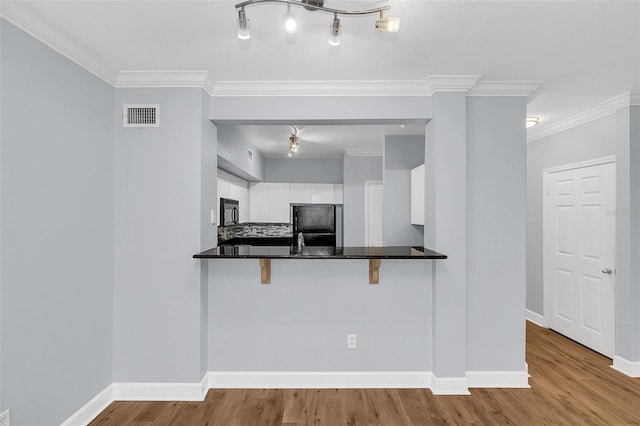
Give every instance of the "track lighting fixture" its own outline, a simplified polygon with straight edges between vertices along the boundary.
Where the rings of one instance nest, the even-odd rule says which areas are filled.
[[[287,3],[287,11],[284,17],[285,31],[289,34],[295,33],[297,29],[297,24],[294,16],[291,12],[291,5],[300,6],[311,11],[322,11],[331,13],[334,15],[330,30],[329,45],[336,46],[340,45],[341,29],[341,24],[338,15],[358,15],[379,14],[379,18],[375,23],[375,28],[383,32],[399,32],[400,22],[399,18],[391,17],[384,17],[383,12],[390,9],[392,6],[382,6],[377,8],[364,10],[347,10],[324,7],[324,0],[249,0],[236,4],[235,7],[238,11],[238,38],[242,40],[250,39],[249,28],[249,21],[246,16],[244,8],[250,5],[265,3]]]
[[[293,132],[289,138],[290,141],[289,146],[289,151],[288,156],[290,157],[295,153],[298,151],[299,146],[297,134],[297,127],[293,126]]]

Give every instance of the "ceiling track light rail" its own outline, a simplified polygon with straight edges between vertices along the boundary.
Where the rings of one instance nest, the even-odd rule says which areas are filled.
[[[347,10],[324,7],[323,1],[299,0],[249,0],[234,5],[238,12],[238,37],[241,41],[250,39],[249,19],[246,17],[245,7],[258,4],[269,3],[283,3],[287,5],[287,12],[285,15],[285,31],[288,33],[294,33],[297,28],[294,15],[291,12],[291,5],[299,6],[312,11],[318,10],[333,14],[333,19],[330,29],[329,45],[336,46],[340,45],[340,36],[341,28],[339,15],[360,15],[379,14],[379,18],[375,23],[375,28],[383,32],[398,32],[400,22],[399,18],[393,17],[384,17],[384,11],[391,9],[388,5],[376,8],[363,10]]]

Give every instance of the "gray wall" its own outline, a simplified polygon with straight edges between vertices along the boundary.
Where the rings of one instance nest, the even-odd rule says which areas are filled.
[[[210,96],[205,92],[201,90],[201,163],[200,204],[201,210],[200,214],[201,250],[217,246],[218,201],[217,186],[217,127],[209,120]],[[200,366],[199,376],[203,377],[207,370],[208,334],[208,289],[209,274],[207,262],[200,262]],[[211,222],[211,208],[215,210],[216,218],[213,225]]]
[[[527,144],[527,294],[526,303],[527,309],[542,315],[543,311],[543,230],[542,226],[543,208],[542,198],[543,170],[549,168],[608,156],[616,154],[616,115],[611,115],[536,141]]]
[[[123,103],[160,103],[162,118],[160,127],[122,129],[120,122],[114,125],[115,163],[115,215],[114,308],[114,355],[113,382],[165,382],[192,383],[200,381],[202,368],[201,327],[203,319],[201,309],[201,263],[191,258],[209,241],[213,244],[215,227],[203,232],[209,210],[216,207],[214,184],[209,187],[210,195],[204,199],[202,166],[210,165],[209,180],[216,174],[212,148],[203,149],[203,140],[210,145],[214,132],[204,121],[202,89],[186,89],[117,89],[112,115],[119,118]]]
[[[0,411],[11,408],[11,422],[13,426],[59,424],[112,383],[113,222],[113,88],[6,22],[0,19],[2,46],[1,55],[2,131],[1,195],[2,199],[1,280],[2,286],[1,327],[2,349],[0,368],[2,372]]]
[[[249,181],[263,181],[265,177],[265,159],[262,153],[241,133],[233,125],[217,124],[217,130],[218,144],[217,148],[218,162],[218,167],[243,179]],[[253,162],[248,161],[248,150],[253,151]],[[216,104],[211,102],[211,108]]]
[[[640,118],[639,107],[623,107],[613,114],[528,144],[527,151],[527,215],[527,309],[543,315],[543,278],[542,173],[544,169],[615,155],[616,159],[616,264],[616,343],[615,354],[631,361],[640,361],[640,334],[637,327],[640,322],[640,269],[637,260],[640,255],[640,227],[637,213],[640,209],[640,176]]]
[[[526,136],[523,124],[526,113],[526,99],[522,97],[468,97],[467,102],[467,300],[474,303],[468,303],[466,323],[467,335],[467,371],[524,371],[525,349],[524,321],[513,321],[524,318],[525,306],[525,289],[523,285],[526,277]],[[509,304],[500,302],[509,299]]]
[[[634,170],[632,178],[631,199],[631,210],[637,213],[633,216],[634,224],[632,231],[632,246],[631,251],[636,261],[640,256],[640,106],[631,106],[630,111],[631,130],[630,133],[630,142],[633,152],[632,160],[634,165]],[[622,330],[623,334],[619,337],[623,339],[628,338],[631,346],[628,350],[620,345],[619,352],[621,356],[625,356],[628,360],[640,361],[640,264],[637,261],[633,262],[632,279],[629,283],[629,292],[631,296],[632,305],[628,311],[624,313],[628,318],[629,327]]]
[[[616,289],[616,347],[615,354],[629,361],[640,362],[640,266],[638,262],[640,254],[640,107],[635,106],[622,108],[616,112],[616,146],[617,150],[616,167]]]
[[[425,153],[425,136],[386,136],[384,143],[383,201],[384,205],[383,228],[383,242],[385,246],[423,245],[424,237],[423,226],[411,224],[411,169],[424,163]]]
[[[326,183],[343,184],[343,160],[340,156],[339,158],[267,158],[265,161],[265,170],[264,181],[278,183]]]
[[[209,260],[211,272],[209,303],[209,371],[429,371],[431,367],[431,324],[430,320],[431,288],[431,262],[410,260],[382,261],[379,285],[368,285],[368,262],[364,260],[272,260],[272,285],[260,285],[260,271],[257,259]],[[347,334],[357,334],[357,349],[347,349]]]
[[[365,212],[364,201],[364,182],[368,180],[382,180],[383,174],[383,164],[382,157],[362,157],[345,155],[343,159],[344,171],[344,210],[343,214],[344,222],[344,246],[364,246],[364,216]]]

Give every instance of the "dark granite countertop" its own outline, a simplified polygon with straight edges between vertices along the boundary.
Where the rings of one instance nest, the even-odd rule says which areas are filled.
[[[312,259],[447,259],[447,256],[423,247],[400,246],[380,247],[344,247],[322,246],[306,246],[301,253],[296,248],[289,245],[228,245],[224,244],[194,255],[193,257],[198,259],[221,258],[252,258],[265,259],[269,258]]]

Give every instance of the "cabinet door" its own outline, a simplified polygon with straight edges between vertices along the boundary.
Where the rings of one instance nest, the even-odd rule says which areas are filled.
[[[425,166],[424,164],[411,170],[411,223],[417,225],[424,225],[425,219]]]
[[[336,204],[343,204],[344,202],[344,193],[343,188],[344,188],[343,184],[334,184],[334,201],[332,201]]]
[[[250,222],[269,222],[270,208],[270,197],[268,184],[262,183],[251,184],[250,193],[250,213],[249,218]]]
[[[290,203],[312,203],[312,185],[310,184],[290,183],[290,197],[289,199]]]
[[[334,203],[334,188],[333,184],[312,184],[312,203],[328,203],[330,204]]]
[[[289,223],[290,217],[289,211],[290,185],[287,183],[269,183],[269,222],[276,223]]]

